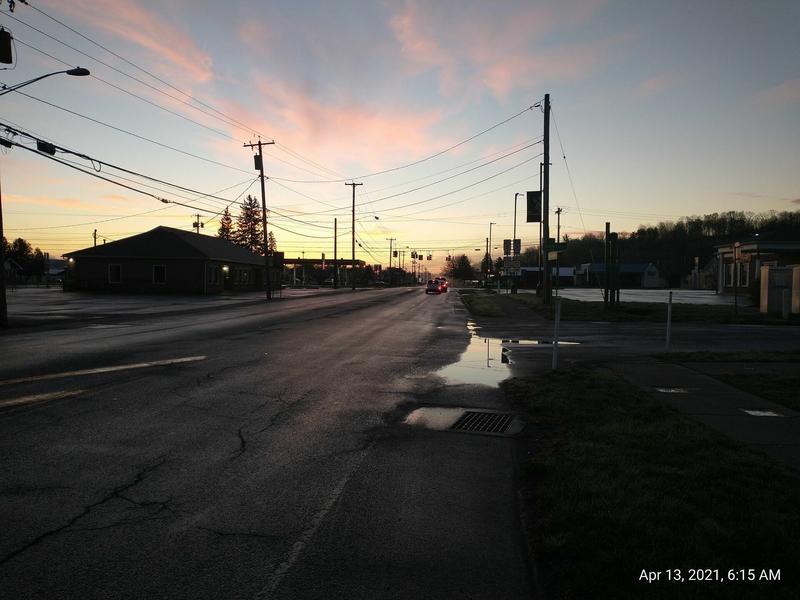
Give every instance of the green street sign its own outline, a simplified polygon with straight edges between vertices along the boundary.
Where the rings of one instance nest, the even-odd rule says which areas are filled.
[[[560,243],[556,243],[548,244],[544,245],[545,252],[562,252],[566,250],[567,246],[567,242],[562,242]]]

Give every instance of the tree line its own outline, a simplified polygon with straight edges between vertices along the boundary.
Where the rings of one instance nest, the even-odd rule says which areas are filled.
[[[239,213],[234,221],[227,206],[221,217],[217,236],[232,242],[247,249],[255,254],[263,256],[263,231],[262,212],[259,201],[249,194],[240,204]],[[268,232],[268,249],[271,253],[277,250],[277,243],[273,231]]]
[[[11,259],[18,264],[22,271],[21,276],[35,277],[39,282],[48,270],[48,256],[39,247],[33,248],[29,242],[22,238],[18,238],[9,243],[4,236],[2,242],[4,246],[4,253],[6,260]],[[12,269],[12,273],[16,272]]]
[[[674,222],[662,222],[652,226],[641,226],[633,232],[619,232],[620,261],[627,263],[654,263],[670,286],[678,286],[680,282],[694,267],[696,256],[701,269],[712,263],[716,256],[716,246],[737,241],[800,241],[800,211],[774,211],[759,213],[730,211],[699,216],[684,217]],[[564,236],[562,241],[566,243],[566,250],[560,254],[559,261],[562,266],[576,266],[586,263],[602,263],[604,259],[604,236],[591,233],[578,237]],[[455,258],[446,266],[445,275],[460,279],[475,279],[475,270],[466,254]],[[520,264],[524,267],[539,266],[539,247],[528,247],[520,254]],[[480,270],[485,270],[488,264],[488,258],[485,254],[480,264]],[[500,268],[503,261],[499,259],[494,266]]]

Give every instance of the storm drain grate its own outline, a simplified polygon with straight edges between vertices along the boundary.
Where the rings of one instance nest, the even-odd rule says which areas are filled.
[[[487,433],[505,433],[514,419],[514,414],[486,412],[465,411],[463,415],[451,426],[450,430],[457,430]]]

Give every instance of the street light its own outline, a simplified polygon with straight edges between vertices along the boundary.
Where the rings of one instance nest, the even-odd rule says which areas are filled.
[[[5,272],[5,244],[3,240],[2,198],[2,194],[0,190],[0,328],[8,328],[8,319],[6,295]],[[90,75],[90,70],[81,67],[77,67],[72,69],[50,73],[20,83],[9,87],[4,87],[0,92],[1,96],[48,77],[59,74],[67,74],[73,76],[85,76]]]
[[[88,69],[81,67],[77,67],[71,69],[49,73],[9,87],[3,87],[2,91],[0,91],[0,96],[7,94],[30,84],[54,75],[63,74],[67,74],[73,76],[86,76],[90,75],[90,71]]]

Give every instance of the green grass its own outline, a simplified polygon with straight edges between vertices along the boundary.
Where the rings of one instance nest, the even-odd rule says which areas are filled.
[[[628,322],[633,321],[666,322],[667,312],[667,305],[663,303],[623,302],[615,306],[605,306],[603,302],[590,302],[561,298],[561,316],[562,320]],[[672,308],[672,322],[740,323],[781,324],[787,323],[775,315],[763,315],[752,307],[740,308],[735,316],[733,307],[728,306],[683,304],[673,303]],[[517,294],[510,297],[549,319],[554,319],[554,304],[544,305],[539,297],[529,294]],[[789,323],[800,323],[796,318]]]
[[[497,296],[483,293],[470,293],[460,296],[463,302],[472,315],[476,316],[493,317],[498,317],[506,315],[497,302]]]
[[[689,419],[614,376],[598,370],[574,369],[543,375],[534,381],[510,380],[502,385],[508,396],[527,410],[537,435],[525,466],[525,483],[532,544],[548,598],[800,598],[796,565],[800,563],[800,519],[796,519],[800,498],[800,480],[793,472]],[[641,570],[660,571],[678,568],[687,576],[690,568],[718,569],[723,576],[731,569],[781,569],[781,583],[640,583]]]

